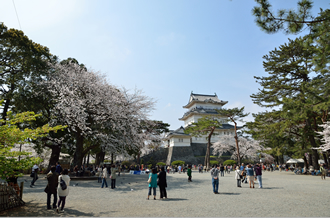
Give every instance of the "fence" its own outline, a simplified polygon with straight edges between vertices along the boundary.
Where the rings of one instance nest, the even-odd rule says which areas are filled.
[[[12,208],[20,206],[25,205],[25,203],[18,195],[14,187],[10,186],[7,184],[1,183],[0,186],[0,211],[6,210]]]

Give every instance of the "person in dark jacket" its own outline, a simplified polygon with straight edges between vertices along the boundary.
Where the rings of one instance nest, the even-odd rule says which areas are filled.
[[[259,184],[259,188],[262,188],[262,169],[260,165],[261,164],[256,164],[255,171],[256,176]]]
[[[51,201],[51,196],[53,193],[54,198],[53,205],[53,209],[56,209],[57,198],[57,194],[58,180],[59,174],[55,172],[56,168],[57,167],[53,166],[51,168],[51,172],[48,173],[47,176],[48,183],[46,188],[45,191],[47,194],[47,209],[51,209],[50,203]]]
[[[164,199],[163,198],[167,199],[167,195],[166,188],[167,187],[166,176],[165,168],[163,166],[160,168],[160,172],[158,174],[158,180],[157,184],[158,184],[160,192],[160,199]]]

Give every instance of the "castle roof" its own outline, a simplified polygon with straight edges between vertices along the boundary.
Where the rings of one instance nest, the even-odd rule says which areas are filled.
[[[170,130],[168,134],[167,133],[166,138],[171,138],[173,136],[186,136],[190,137],[190,136],[189,134],[185,134],[184,132],[185,128],[181,126],[181,127],[176,130]]]
[[[184,114],[182,118],[179,118],[179,120],[185,120],[189,117],[193,115],[211,115],[215,116],[216,115],[220,116],[215,109],[209,109],[201,107],[197,107],[195,108],[194,108],[188,111]]]
[[[192,137],[188,134],[185,134],[184,132],[185,128],[181,126],[181,127],[176,130],[170,130],[168,134],[167,134],[165,138],[169,139],[170,138],[174,136],[184,136],[188,137],[186,136]],[[234,129],[234,125],[228,124],[221,124],[223,125],[219,128],[216,129],[218,130],[223,130]],[[237,126],[237,129],[241,129],[243,127],[241,126]],[[191,126],[190,124],[188,127]]]
[[[213,95],[197,94],[191,93],[189,101],[187,105],[183,106],[183,108],[187,108],[191,107],[194,103],[210,103],[218,105],[224,105],[229,102],[228,101],[224,101],[220,100],[216,94],[216,93]]]

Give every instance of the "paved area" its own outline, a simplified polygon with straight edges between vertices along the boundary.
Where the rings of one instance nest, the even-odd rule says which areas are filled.
[[[58,214],[51,210],[46,210],[46,195],[43,191],[47,182],[44,178],[37,180],[35,189],[29,187],[30,178],[26,176],[18,180],[21,181],[28,180],[24,192],[23,199],[27,204],[23,207],[0,212],[0,216],[62,216],[69,217],[74,216],[123,217],[127,216],[132,217],[226,217],[317,217],[328,217],[330,213],[330,178],[324,181],[318,176],[295,175],[291,172],[263,172],[263,189],[258,189],[257,183],[254,189],[250,189],[248,184],[242,184],[243,188],[237,188],[233,173],[220,177],[219,195],[213,194],[211,184],[211,177],[209,173],[200,174],[193,170],[192,183],[188,183],[186,174],[171,174],[167,176],[168,188],[168,200],[159,200],[159,192],[157,188],[157,200],[146,200],[147,194],[147,175],[128,175],[117,177],[117,189],[100,188],[100,183],[94,180],[84,181],[74,181],[70,185],[70,192],[66,203],[65,212]]]

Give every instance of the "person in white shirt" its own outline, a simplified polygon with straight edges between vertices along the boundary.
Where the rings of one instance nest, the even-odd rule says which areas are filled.
[[[58,202],[56,211],[59,212],[59,208],[61,204],[60,212],[64,212],[64,208],[66,200],[66,196],[67,197],[69,193],[70,177],[68,175],[68,171],[69,170],[65,169],[62,171],[62,175],[59,176],[58,182],[58,192],[59,200]],[[65,190],[63,190],[60,184],[61,182],[61,180],[63,180],[67,186]]]

